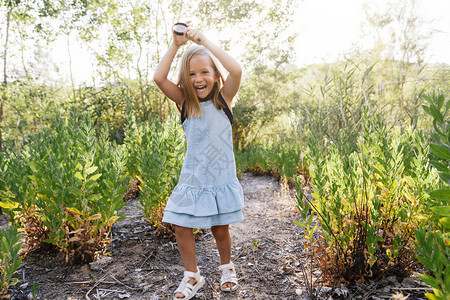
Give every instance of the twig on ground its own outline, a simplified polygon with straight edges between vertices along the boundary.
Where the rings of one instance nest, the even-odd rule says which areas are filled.
[[[88,291],[85,296],[85,298],[86,300],[90,300],[89,295],[93,289],[99,285],[107,276],[109,274],[105,274],[100,280],[95,283],[93,287],[89,290]]]
[[[127,285],[120,281],[111,274],[108,275],[112,278],[118,283],[124,286],[129,289],[134,290],[142,290],[142,288],[137,288],[131,287]]]
[[[214,288],[211,284],[209,280],[206,280],[206,282],[211,289],[213,290]]]
[[[234,256],[234,260],[237,261],[241,255],[247,251],[248,250],[244,248],[235,258]]]
[[[204,240],[207,236],[212,235],[212,232],[209,232],[205,234],[200,237],[201,240]]]
[[[152,253],[150,255],[146,256],[145,260],[143,261],[139,268],[140,269],[142,269],[143,266],[147,261],[149,259],[153,256],[155,255]]]
[[[142,288],[137,288],[131,287],[125,284],[119,280],[113,275],[112,274],[108,274],[105,270],[101,269],[102,272],[106,273],[100,280],[96,282],[92,288],[87,292],[85,296],[86,300],[90,300],[89,295],[95,287],[97,287],[100,283],[105,282],[104,279],[108,276],[109,276],[116,281],[114,282],[107,282],[110,283],[118,283],[122,285],[131,290],[142,290]]]
[[[401,287],[389,287],[390,289],[397,290],[405,290],[422,291],[427,291],[432,292],[433,290],[432,288],[422,287],[409,288]]]
[[[92,283],[92,280],[88,280],[88,281],[71,282],[66,282],[66,284],[88,284]]]
[[[120,290],[115,290],[107,289],[99,288],[98,290],[111,293],[113,292],[120,293],[126,293],[126,291]]]

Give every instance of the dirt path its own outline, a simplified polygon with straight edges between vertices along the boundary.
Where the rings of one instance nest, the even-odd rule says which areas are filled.
[[[44,253],[33,253],[26,258],[18,271],[22,285],[13,288],[12,299],[26,299],[30,294],[33,284],[39,284],[39,299],[118,299],[169,299],[182,278],[183,266],[175,243],[168,239],[162,239],[156,236],[156,232],[142,218],[142,212],[135,207],[140,204],[137,198],[129,201],[123,211],[127,213],[127,217],[115,225],[112,234],[111,261],[97,269],[88,265],[80,266],[69,266],[52,255]],[[302,284],[298,268],[301,258],[298,250],[300,246],[301,230],[293,224],[295,203],[281,191],[281,185],[269,177],[257,177],[247,173],[240,178],[245,194],[244,222],[230,226],[233,242],[231,259],[235,262],[240,280],[240,288],[234,293],[228,295],[221,292],[219,286],[220,275],[218,270],[219,258],[215,243],[209,231],[202,235],[197,242],[197,256],[198,264],[207,282],[197,295],[196,299],[297,299],[295,290]]]
[[[171,299],[173,293],[182,277],[183,268],[176,244],[170,240],[158,237],[154,229],[142,220],[142,211],[135,207],[140,204],[137,198],[129,201],[123,210],[128,216],[115,225],[112,232],[111,259],[103,264],[85,265],[69,265],[54,255],[41,251],[29,255],[17,271],[21,284],[13,287],[11,299],[30,299],[33,284],[38,284],[38,299],[150,299],[154,300]],[[300,267],[305,263],[302,250],[302,230],[292,223],[299,217],[295,212],[295,201],[290,191],[282,188],[280,184],[270,177],[254,176],[246,172],[240,179],[245,194],[244,222],[230,226],[233,241],[232,258],[237,267],[240,287],[236,292],[229,294],[221,293],[219,286],[220,275],[218,270],[219,258],[215,243],[209,231],[202,235],[197,242],[197,255],[198,265],[207,282],[194,299],[299,299],[296,293],[296,289],[305,287]],[[391,299],[393,290],[383,290],[371,291],[369,286],[369,291],[365,288],[356,293],[338,296],[331,289],[319,299]],[[372,296],[364,298],[364,294]]]

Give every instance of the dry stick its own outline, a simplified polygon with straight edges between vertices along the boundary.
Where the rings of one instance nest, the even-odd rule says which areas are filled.
[[[312,287],[313,285],[309,278],[306,270],[304,266],[303,265],[300,267],[303,275],[304,280],[306,281],[305,284],[308,291],[309,296],[312,296],[313,294]]]
[[[208,232],[207,234],[203,235],[202,234],[202,239],[203,239],[208,236],[213,234],[211,233],[213,232]]]
[[[246,252],[247,249],[243,249],[236,257],[235,256],[233,260],[235,260],[239,259],[240,256],[245,252]]]
[[[376,291],[371,290],[373,291],[369,291],[368,293],[364,294],[362,299],[365,300],[369,299],[369,297]]]
[[[142,290],[142,288],[134,288],[127,285],[123,283],[116,278],[111,274],[108,275],[110,276],[118,283],[124,286],[129,289],[134,290]]]
[[[118,283],[124,286],[129,289],[134,290],[142,290],[142,288],[134,288],[127,285],[120,281],[111,274],[105,274],[92,288],[87,292],[86,297],[85,295],[86,300],[90,300],[89,296],[88,296],[91,291],[101,283],[102,283],[107,276],[109,276],[112,278]],[[105,270],[101,269],[102,271],[106,273]]]
[[[319,277],[314,280],[314,282],[313,283],[312,264],[312,256],[308,254],[306,258],[307,260],[309,255],[310,262],[309,263],[311,267],[310,276],[310,277],[307,276],[307,272],[306,268],[302,265],[300,267],[304,279],[308,294],[312,299],[316,299],[316,294],[315,296],[313,287],[316,283]],[[296,258],[293,254],[287,253],[286,254],[292,258],[290,259],[294,259]],[[321,283],[320,288],[320,290],[323,286]],[[322,272],[321,276],[324,273]]]
[[[88,291],[85,296],[85,298],[86,300],[90,300],[89,296],[88,296],[91,291],[96,287],[106,278],[108,274],[105,274],[100,280],[95,283],[93,287],[89,290]]]
[[[66,284],[88,284],[92,283],[92,280],[88,281],[80,282],[66,282]],[[118,282],[114,281],[107,281],[103,280],[102,283],[107,284],[114,284]]]
[[[88,281],[73,282],[65,282],[68,284],[88,284],[92,283],[92,280],[88,280]]]
[[[116,290],[106,289],[100,288],[97,290],[107,292],[113,292],[124,293],[125,291],[120,290]]]
[[[206,282],[211,290],[214,290],[214,288],[211,284],[209,280],[206,280]],[[182,299],[184,298],[179,298]]]
[[[151,254],[147,256],[140,266],[139,269],[142,269],[143,266],[147,261],[153,254],[152,252]]]
[[[406,288],[394,287],[390,287],[390,289],[397,290],[409,290],[424,291],[428,291],[432,292],[433,290],[432,288],[428,288],[424,287],[420,288],[421,287],[413,288]]]

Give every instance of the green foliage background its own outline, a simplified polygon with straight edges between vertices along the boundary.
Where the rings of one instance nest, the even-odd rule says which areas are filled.
[[[394,144],[409,134],[418,146],[399,156],[407,171],[396,175],[410,177],[417,184],[422,184],[420,176],[412,175],[414,156],[409,155],[430,142],[432,152],[448,149],[448,141],[436,143],[436,118],[432,108],[421,108],[430,92],[436,90],[445,100],[450,98],[450,73],[448,64],[426,64],[426,35],[420,29],[420,21],[414,13],[415,0],[394,4],[390,11],[383,12],[367,9],[367,31],[375,34],[388,30],[395,24],[405,25],[392,32],[391,40],[383,40],[379,35],[372,49],[351,51],[334,62],[298,67],[293,62],[296,33],[292,27],[297,1],[287,0],[266,1],[252,0],[239,1],[221,0],[178,1],[70,0],[0,0],[2,79],[0,91],[0,197],[3,201],[3,210],[15,219],[13,202],[25,204],[25,215],[33,213],[36,205],[44,211],[46,198],[55,200],[54,207],[71,222],[83,211],[80,224],[100,223],[101,231],[107,235],[111,226],[119,217],[116,212],[123,204],[120,199],[125,176],[141,178],[141,207],[151,223],[158,224],[158,216],[176,181],[183,157],[184,141],[175,106],[159,91],[151,79],[153,71],[171,41],[170,26],[177,21],[189,19],[201,30],[209,30],[219,36],[219,45],[227,50],[241,49],[237,58],[245,72],[234,109],[233,139],[239,175],[248,170],[261,174],[271,174],[294,185],[301,176],[303,184],[311,183],[309,166],[304,159],[311,144],[324,158],[332,148],[336,157],[339,153],[369,155],[360,141],[365,138],[375,154],[380,148],[367,128],[377,122],[395,130],[380,136],[384,146]],[[55,186],[46,162],[52,158],[56,171],[64,169],[79,190],[66,191],[62,183],[59,189],[77,199],[77,195],[91,201],[80,206],[52,197],[57,188],[46,190],[46,186]],[[77,61],[72,60],[74,39],[87,49],[93,58],[93,79],[79,83],[71,70]],[[56,228],[46,239],[64,249],[71,238],[74,244],[77,229],[64,233],[59,222],[53,224],[43,215],[44,228]],[[56,39],[66,41],[68,74],[64,74],[47,54]],[[387,168],[391,161],[383,156],[395,151],[388,147],[373,160],[384,160],[378,168]],[[58,147],[60,137],[80,141],[81,145]],[[432,156],[435,168],[445,175],[445,167]],[[84,141],[78,123],[87,128],[89,141]],[[174,79],[181,50],[174,63],[171,75]],[[96,174],[90,191],[82,188]],[[423,215],[430,216],[433,208],[425,206]],[[40,179],[35,175],[44,171],[48,176]],[[441,226],[431,222],[430,232]],[[114,185],[120,192],[108,195]],[[448,109],[443,112],[442,119],[448,120]],[[45,139],[51,140],[54,145],[48,148]],[[434,172],[431,166],[425,163],[427,172]],[[64,127],[56,136],[50,133]],[[77,132],[81,135],[75,139],[71,131]],[[106,199],[111,199],[113,205],[108,206]],[[98,222],[96,212],[103,214]],[[20,163],[31,158],[32,163]],[[109,169],[117,170],[116,177]],[[74,114],[84,115],[79,120]]]

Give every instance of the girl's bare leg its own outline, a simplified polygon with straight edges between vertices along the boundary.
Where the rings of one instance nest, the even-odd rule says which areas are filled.
[[[175,229],[176,239],[178,246],[179,251],[181,255],[186,271],[197,273],[198,272],[196,260],[196,256],[195,241],[193,235],[193,229],[174,225]],[[194,278],[190,278],[189,283],[195,285],[196,281]],[[180,293],[176,293],[174,297],[181,298],[185,297]]]
[[[220,264],[222,265],[231,263],[231,237],[229,231],[229,225],[222,225],[220,226],[213,226],[211,229],[213,235],[216,241],[220,257]],[[232,287],[236,284],[232,283],[226,283],[222,286],[227,287]]]

